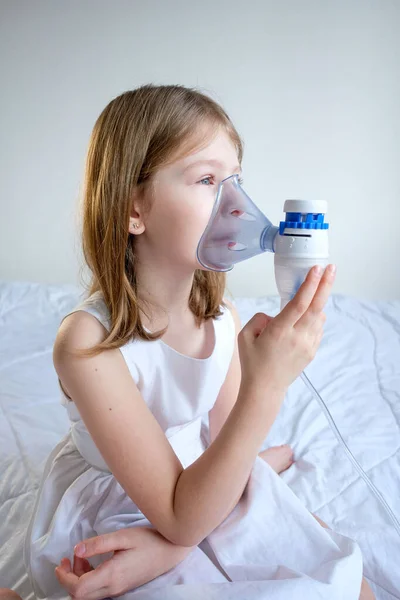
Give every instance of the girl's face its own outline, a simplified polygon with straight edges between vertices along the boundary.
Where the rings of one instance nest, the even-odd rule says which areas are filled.
[[[168,263],[184,270],[204,269],[197,260],[196,255],[197,246],[210,218],[219,183],[225,178],[241,171],[235,147],[227,134],[221,130],[206,147],[162,168],[155,174],[154,179],[152,207],[148,215],[143,218],[144,228],[144,235],[138,235],[138,251],[140,256],[155,259],[164,264]]]

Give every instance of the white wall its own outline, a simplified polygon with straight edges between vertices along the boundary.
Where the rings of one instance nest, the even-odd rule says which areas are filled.
[[[400,1],[396,0],[289,0],[285,1],[161,0],[0,0],[0,137],[0,279],[78,283],[79,241],[75,214],[82,181],[85,154],[90,132],[99,113],[114,96],[144,83],[176,83],[200,87],[224,105],[245,140],[244,175],[246,191],[276,225],[283,217],[283,203],[286,198],[326,199],[329,203],[331,258],[339,266],[334,292],[374,299],[400,299],[399,237],[400,223]],[[276,294],[272,255],[263,255],[237,265],[229,276],[229,288],[236,296]]]

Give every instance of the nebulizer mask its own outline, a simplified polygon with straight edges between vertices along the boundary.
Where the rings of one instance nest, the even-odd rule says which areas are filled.
[[[237,173],[223,180],[219,185],[211,216],[197,247],[197,259],[204,269],[218,271],[230,271],[235,264],[265,252],[274,252],[275,278],[281,301],[281,310],[295,295],[306,277],[309,270],[315,265],[327,266],[329,257],[328,236],[329,224],[324,221],[327,210],[327,201],[286,200],[284,206],[286,218],[278,227],[273,225],[253,202],[241,186]],[[331,427],[353,465],[383,506],[400,536],[400,524],[393,512],[379,491],[370,480],[349,449],[342,437],[325,403],[303,370],[301,378],[314,395],[326,416]]]

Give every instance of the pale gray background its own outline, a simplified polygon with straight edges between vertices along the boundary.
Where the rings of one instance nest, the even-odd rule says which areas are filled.
[[[400,1],[396,0],[189,1],[185,0],[1,0],[0,39],[0,209],[0,279],[78,284],[78,269],[81,258],[76,214],[82,182],[85,153],[91,129],[99,113],[112,98],[143,83],[176,83],[199,87],[224,105],[245,141],[244,188],[275,225],[283,218],[283,203],[286,198],[326,199],[329,203],[331,258],[339,267],[334,291],[370,299],[400,299],[399,237],[400,228]],[[227,279],[230,291],[236,296],[276,294],[272,255],[262,255],[237,265]]]

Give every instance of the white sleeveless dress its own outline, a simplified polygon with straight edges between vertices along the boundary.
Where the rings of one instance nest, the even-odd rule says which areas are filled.
[[[121,596],[125,600],[206,600],[249,600],[265,598],[271,600],[307,599],[358,600],[362,576],[362,558],[360,548],[353,540],[321,527],[283,480],[265,461],[257,457],[242,498],[228,517],[194,550],[178,566],[147,584]],[[71,424],[70,431],[53,450],[47,461],[25,542],[24,559],[37,599],[65,599],[70,597],[59,584],[54,572],[62,557],[69,556],[72,561],[74,545],[83,539],[127,527],[149,524],[140,510],[127,495],[109,470],[86,428],[75,405],[61,392],[61,401],[67,411]],[[221,307],[223,315],[214,320],[215,346],[210,358],[198,359],[180,354],[161,340],[150,342],[136,339],[120,348],[134,381],[184,467],[195,461],[208,445],[208,412],[213,406],[227,373],[233,352],[235,339],[235,325],[230,311]],[[92,314],[109,330],[110,325],[109,314],[100,292],[96,292],[70,311],[84,310]],[[111,555],[90,561],[95,567]]]

